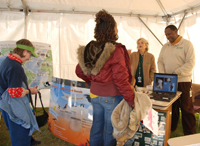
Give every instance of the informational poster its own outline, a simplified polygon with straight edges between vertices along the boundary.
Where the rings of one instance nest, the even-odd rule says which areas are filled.
[[[89,146],[89,140],[90,130],[92,125],[93,115],[93,109],[91,104],[90,93],[90,85],[84,82],[70,80],[57,78],[53,78],[52,80],[51,89],[51,93],[49,111],[49,117],[48,126],[50,131],[56,136],[64,140],[79,146]]]
[[[35,85],[37,86],[46,82],[51,82],[53,72],[52,57],[51,47],[49,44],[37,42],[32,42],[32,43],[35,48],[35,52],[38,57],[39,58],[32,57],[24,63],[22,64],[26,74],[28,78],[28,83],[30,87],[34,87]],[[12,53],[13,49],[16,48],[16,41],[0,41],[0,64],[2,60],[7,57],[9,53]]]
[[[156,135],[158,135],[158,112],[153,109],[151,109],[149,113],[145,118],[143,121],[144,126],[147,128]]]
[[[133,146],[164,146],[165,137],[166,117],[166,113],[162,112],[158,112],[158,135],[153,134],[150,130],[145,127],[141,126],[144,124],[141,124],[141,125],[136,133],[134,137],[135,137],[133,144]]]

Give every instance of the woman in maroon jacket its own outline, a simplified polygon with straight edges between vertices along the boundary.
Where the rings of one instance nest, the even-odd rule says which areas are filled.
[[[112,15],[108,14],[106,10],[100,10],[96,15],[96,20],[95,18],[96,25],[94,35],[96,41],[91,41],[85,46],[80,46],[78,49],[78,60],[79,62],[76,68],[76,75],[86,82],[91,84],[90,92],[91,101],[93,108],[93,122],[92,127],[90,133],[90,146],[102,146],[102,142],[106,146],[112,145],[115,141],[112,135],[113,129],[111,121],[111,116],[112,112],[117,105],[124,98],[130,106],[134,107],[134,93],[131,87],[130,83],[132,79],[131,73],[129,56],[125,46],[119,43],[115,43],[118,38],[117,32],[118,33],[117,25]]]

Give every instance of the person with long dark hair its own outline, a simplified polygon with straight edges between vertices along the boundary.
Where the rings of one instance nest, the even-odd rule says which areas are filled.
[[[92,127],[90,133],[90,146],[103,146],[101,145],[107,146],[116,145],[116,140],[112,137],[113,127],[111,121],[111,116],[112,112],[119,103],[124,98],[130,106],[134,107],[134,98],[135,96],[130,84],[132,80],[130,65],[129,55],[127,51],[125,46],[115,41],[118,39],[118,33],[117,24],[114,19],[112,15],[108,14],[108,12],[104,10],[100,10],[96,15],[96,20],[95,18],[96,26],[94,32],[94,36],[96,40],[91,41],[85,46],[80,46],[78,49],[78,64],[76,68],[76,73],[78,77],[79,77],[91,85],[90,91],[91,103],[93,107],[93,120]]]

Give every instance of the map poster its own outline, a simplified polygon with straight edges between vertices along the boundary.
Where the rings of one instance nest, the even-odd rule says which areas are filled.
[[[158,112],[158,135],[153,134],[150,130],[142,126],[144,125],[142,123],[141,125],[136,133],[134,137],[135,138],[133,144],[133,146],[164,146],[165,137],[165,133],[166,117],[166,113],[162,112]]]
[[[51,47],[49,44],[37,42],[32,42],[32,43],[35,48],[35,52],[38,57],[39,58],[31,57],[29,60],[22,64],[28,79],[28,83],[30,87],[38,86],[47,82],[51,82],[53,72],[52,57]],[[0,64],[2,60],[7,57],[9,53],[12,53],[13,49],[16,48],[16,41],[0,41]]]
[[[50,91],[51,93],[49,111],[49,117],[48,126],[50,131],[56,136],[66,141],[74,144],[80,146],[89,146],[89,140],[90,130],[92,125],[93,115],[93,109],[91,104],[90,93],[90,85],[84,82],[78,81],[56,78],[53,77]]]

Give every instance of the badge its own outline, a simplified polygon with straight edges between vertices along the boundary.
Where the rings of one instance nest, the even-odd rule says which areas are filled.
[[[138,83],[141,83],[142,81],[142,77],[138,77]]]

